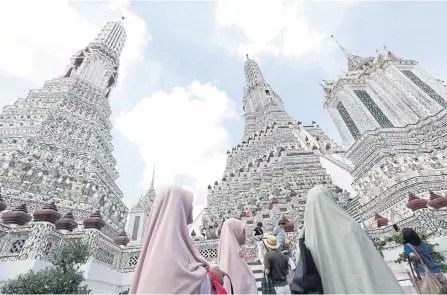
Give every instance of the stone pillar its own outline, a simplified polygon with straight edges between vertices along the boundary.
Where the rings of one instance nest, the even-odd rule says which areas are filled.
[[[100,230],[106,225],[101,215],[99,210],[96,210],[91,216],[87,218],[83,221],[84,227],[84,231],[85,233],[83,237],[83,242],[89,246],[91,257],[92,258],[96,257],[99,246],[100,240],[100,234],[101,236]]]
[[[51,240],[52,233],[55,229],[55,223],[61,216],[53,201],[39,210],[36,210],[33,215],[34,219],[31,225],[31,230],[27,239],[19,256],[19,260],[35,259],[38,260],[46,260],[51,261],[51,257],[52,251],[56,250],[60,240]]]
[[[9,226],[9,228],[13,228],[26,225],[32,218],[28,213],[27,208],[24,202],[17,207],[13,209],[2,214],[1,217],[3,223]],[[8,242],[9,239],[8,234],[11,230],[7,230],[0,233],[1,238],[0,241],[0,253],[9,251],[9,249],[5,249],[5,247],[9,247]],[[22,242],[17,241],[17,247],[23,250]],[[19,249],[16,250],[19,251]]]
[[[122,231],[119,235],[114,238],[113,239],[114,243],[120,247],[121,248],[125,248],[130,241],[130,240],[127,236],[125,231]]]

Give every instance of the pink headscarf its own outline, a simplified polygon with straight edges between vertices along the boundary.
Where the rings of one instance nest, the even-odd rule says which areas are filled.
[[[232,218],[225,221],[222,227],[219,246],[218,257],[218,265],[222,271],[224,271],[231,279],[235,294],[258,294],[256,283],[256,280],[252,271],[249,267],[245,260],[245,256],[241,249],[240,245],[245,244],[245,224],[243,221]],[[226,276],[224,279],[224,286],[228,293],[230,291],[230,281]]]
[[[191,192],[175,186],[169,186],[156,195],[147,225],[144,241],[129,294],[192,294],[196,293],[209,268],[209,264],[198,252],[189,234],[188,223],[192,222],[192,210],[193,196]]]

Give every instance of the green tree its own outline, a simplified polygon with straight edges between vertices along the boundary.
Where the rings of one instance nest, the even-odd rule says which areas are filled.
[[[416,231],[421,240],[425,241],[426,244],[430,252],[430,255],[432,259],[433,263],[439,266],[442,272],[447,272],[447,265],[445,262],[445,257],[434,249],[439,245],[436,243],[431,243],[430,240],[433,234],[421,233]],[[385,241],[380,241],[383,243],[382,250],[383,250],[387,242],[393,242],[399,245],[403,245],[403,238],[402,233],[396,233],[389,238]],[[394,262],[399,263],[408,263],[408,258],[405,252],[402,252]],[[377,249],[377,244],[376,247]]]
[[[383,253],[384,248],[385,250],[386,242],[384,241],[380,240],[374,243],[374,244],[377,250],[382,257],[384,256]]]
[[[37,271],[31,270],[15,278],[8,281],[5,285],[1,287],[1,293],[6,294],[89,294],[91,290],[87,290],[87,286],[80,286],[84,279],[83,273],[79,268],[86,263],[90,255],[88,245],[80,242],[73,242],[62,245],[60,248],[53,256],[51,260],[54,266],[48,267],[45,269]]]

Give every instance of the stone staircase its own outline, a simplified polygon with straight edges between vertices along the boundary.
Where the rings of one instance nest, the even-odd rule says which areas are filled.
[[[359,197],[357,196],[349,201],[346,206],[345,210],[353,217],[356,222],[360,223],[361,221],[361,217],[359,213],[359,209],[361,206],[360,202],[359,201]]]
[[[263,268],[262,264],[258,261],[259,262],[248,262],[248,264],[252,271],[256,279],[256,283],[258,288],[258,294],[262,294],[261,288],[261,284],[263,279]]]

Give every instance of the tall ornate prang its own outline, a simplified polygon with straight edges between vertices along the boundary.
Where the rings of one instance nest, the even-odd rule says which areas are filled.
[[[204,227],[220,225],[228,217],[242,218],[248,225],[247,233],[253,228],[258,221],[262,221],[266,231],[271,230],[277,225],[278,220],[285,216],[290,222],[287,228],[294,232],[288,233],[293,241],[296,232],[302,227],[302,217],[307,193],[314,185],[324,183],[331,186],[331,179],[319,162],[321,156],[344,151],[342,147],[336,144],[326,136],[316,122],[305,126],[291,118],[286,112],[281,98],[266,81],[257,63],[247,56],[244,68],[246,84],[244,93],[243,104],[245,120],[245,130],[242,142],[227,152],[228,156],[224,174],[221,180],[213,182],[213,186],[208,186],[207,206],[202,221]],[[255,254],[250,242],[247,242],[246,256],[250,257]]]
[[[418,66],[416,61],[404,59],[385,48],[381,55],[378,51],[375,57],[363,58],[349,53],[344,47],[340,46],[348,61],[348,73],[335,81],[325,81],[323,87],[325,100],[324,105],[329,112],[343,139],[350,147],[344,156],[352,163],[353,167],[350,172],[353,179],[353,187],[359,196],[347,204],[348,212],[359,215],[368,224],[367,228],[374,231],[379,225],[382,232],[394,232],[390,225],[397,223],[415,226],[429,232],[438,230],[439,235],[444,235],[445,221],[437,219],[440,213],[433,214],[427,206],[429,195],[445,193],[447,182],[446,170],[447,106],[447,90],[441,81],[431,76]],[[444,207],[444,199],[432,203],[435,211]],[[409,192],[409,201],[407,205],[406,192]]]
[[[124,228],[128,210],[121,201],[122,193],[114,182],[119,177],[115,167],[116,162],[112,155],[110,114],[109,97],[118,80],[119,59],[126,40],[126,34],[122,22],[108,22],[93,41],[73,56],[62,76],[45,82],[42,88],[30,91],[26,98],[20,98],[12,105],[5,106],[0,116],[0,182],[3,186],[1,193],[8,203],[8,207],[15,207],[22,202],[26,202],[31,213],[53,199],[62,215],[71,211],[76,221],[80,222],[87,217],[93,208],[99,208],[107,225],[102,230],[110,236],[117,236]]]

